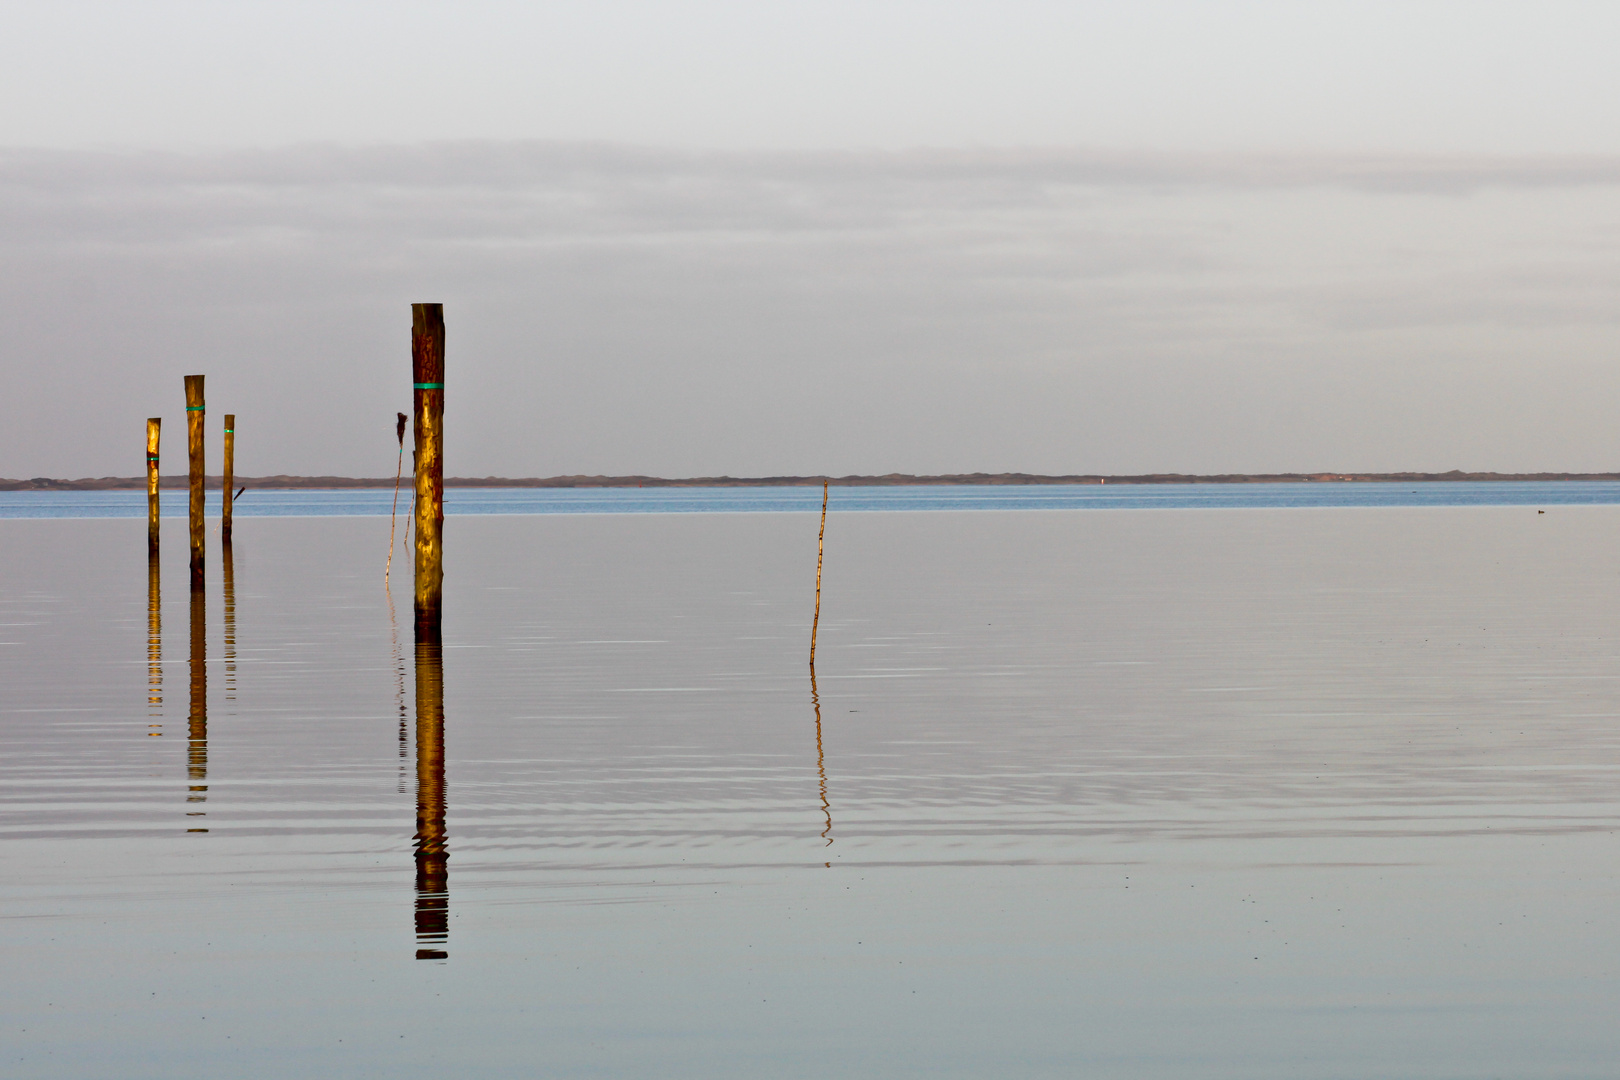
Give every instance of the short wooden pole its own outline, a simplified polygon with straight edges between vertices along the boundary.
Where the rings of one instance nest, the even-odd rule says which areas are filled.
[[[205,558],[204,493],[205,466],[204,445],[204,430],[205,412],[203,375],[189,375],[184,377],[186,395],[189,477],[190,568],[194,579],[200,579],[203,572]]]
[[[428,632],[437,637],[441,614],[443,493],[444,324],[442,303],[413,304],[412,357],[414,407],[415,549],[415,607],[418,641]]]
[[[224,417],[223,468],[223,478],[222,483],[223,493],[221,527],[221,538],[224,545],[230,545],[232,533],[232,515],[234,480],[234,414],[226,414]]]
[[[161,418],[147,418],[147,449],[146,453],[148,508],[148,532],[149,554],[155,555],[159,550],[160,534],[159,467],[159,453]]]

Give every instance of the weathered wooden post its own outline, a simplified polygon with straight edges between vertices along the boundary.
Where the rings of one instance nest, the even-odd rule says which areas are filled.
[[[159,480],[159,451],[161,418],[147,418],[147,474],[149,555],[155,555],[159,550],[160,525]]]
[[[203,375],[189,375],[184,377],[186,396],[189,472],[190,566],[193,579],[200,580],[203,573],[205,557],[204,492],[205,467],[204,444],[204,428],[205,412]]]
[[[232,514],[234,474],[234,414],[226,414],[224,418],[223,469],[222,487],[223,491],[221,530],[222,544],[227,546],[231,543],[232,529]]]
[[[412,357],[414,406],[415,550],[415,608],[417,640],[438,640],[441,609],[442,565],[443,481],[444,327],[442,303],[413,304]]]

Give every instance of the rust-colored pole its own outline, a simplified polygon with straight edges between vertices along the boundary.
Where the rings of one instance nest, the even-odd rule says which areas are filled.
[[[161,418],[147,418],[147,442],[146,465],[148,504],[148,532],[149,554],[154,555],[159,551],[160,523],[159,480],[159,453]]]
[[[441,614],[443,491],[444,320],[442,303],[413,304],[412,355],[414,409],[415,547],[415,608],[417,641],[423,641],[425,634],[436,640]]]
[[[223,467],[223,493],[221,527],[222,544],[227,545],[231,544],[234,471],[234,414],[226,414],[224,418]]]
[[[193,578],[200,580],[203,573],[205,554],[204,493],[205,466],[204,445],[204,428],[205,412],[203,375],[189,375],[184,377],[186,396],[189,478],[190,567]]]

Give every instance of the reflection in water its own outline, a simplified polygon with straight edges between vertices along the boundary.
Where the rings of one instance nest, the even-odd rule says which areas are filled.
[[[235,701],[236,681],[236,636],[234,574],[232,545],[228,535],[222,543],[223,588],[224,608],[224,644],[225,696],[227,701]]]
[[[206,801],[207,753],[207,683],[206,660],[206,594],[201,576],[194,573],[191,578],[190,601],[190,694],[188,748],[188,777],[189,783],[188,804],[200,804]],[[187,816],[204,816],[203,810],[189,810]],[[192,828],[190,832],[207,832],[206,828]]]
[[[418,619],[415,653],[417,796],[417,830],[415,836],[416,888],[415,923],[418,959],[445,959],[448,953],[441,948],[448,938],[448,884],[444,740],[442,645],[436,621],[425,625]]]
[[[148,579],[148,697],[149,729],[149,736],[161,736],[162,694],[161,598],[159,557],[156,550],[149,550]]]
[[[398,753],[399,757],[398,790],[401,794],[407,792],[406,767],[408,752],[407,709],[405,687],[405,666],[397,629],[397,619],[391,593],[384,584],[390,618],[391,642],[396,674],[396,705],[398,721]]]
[[[815,719],[818,775],[819,779],[819,790],[826,826],[820,835],[826,839],[826,847],[834,843],[831,836],[832,824],[824,758],[821,710],[816,682],[815,670],[812,663],[810,669],[811,693]],[[830,868],[830,861],[823,865]]]

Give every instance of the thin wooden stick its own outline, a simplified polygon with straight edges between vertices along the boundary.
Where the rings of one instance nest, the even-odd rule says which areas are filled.
[[[810,666],[813,672],[819,616],[819,606],[821,586],[825,525],[828,497],[828,482],[824,480],[824,493],[820,529],[818,536],[818,559],[815,596],[815,604],[810,651]]]
[[[403,437],[407,421],[406,413],[397,413],[396,433],[399,445],[399,457],[396,470],[396,483],[394,488],[393,505],[391,511],[390,544],[385,570],[385,589],[388,585],[395,535],[395,529],[397,514],[397,502],[402,472],[403,450]]]

